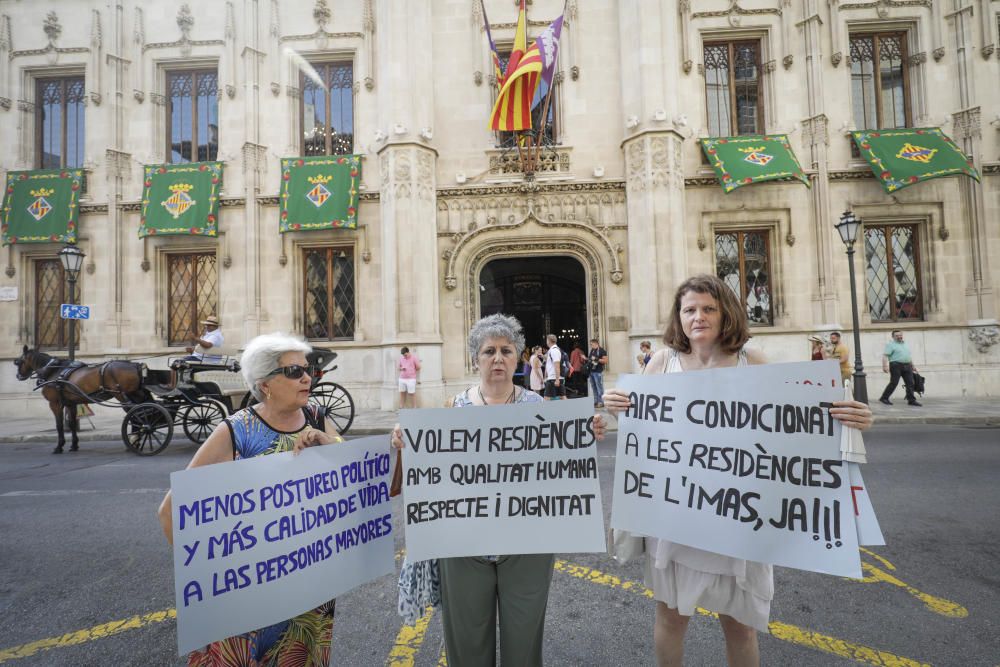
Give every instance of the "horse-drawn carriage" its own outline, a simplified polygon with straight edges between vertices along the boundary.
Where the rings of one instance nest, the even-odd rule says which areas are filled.
[[[107,405],[106,401],[113,398],[126,413],[121,426],[121,437],[127,448],[137,454],[146,456],[158,454],[169,445],[176,429],[180,427],[191,442],[201,444],[236,407],[243,408],[256,402],[241,377],[239,363],[230,357],[212,357],[207,360],[176,359],[169,363],[169,370],[151,369],[141,363],[117,360],[91,365],[56,358],[26,347],[15,363],[19,380],[37,377],[36,389],[41,389],[56,419],[58,435],[57,453],[62,451],[65,442],[64,423],[69,422],[72,438],[71,450],[78,449],[76,407],[81,404],[96,403]],[[313,370],[310,403],[320,406],[342,435],[349,429],[353,421],[355,408],[350,394],[340,385],[324,380],[324,376],[337,368],[333,363],[338,353],[316,348],[306,357]]]

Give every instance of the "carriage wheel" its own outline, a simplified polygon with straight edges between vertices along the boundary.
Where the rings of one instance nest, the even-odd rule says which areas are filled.
[[[198,404],[185,406],[180,415],[185,435],[193,442],[197,444],[202,444],[227,415],[225,405],[218,400],[202,396]]]
[[[174,425],[172,416],[167,409],[156,403],[143,403],[130,408],[127,412],[122,424],[121,431],[122,439],[128,449],[141,456],[151,456],[159,453],[169,444],[173,434]]]
[[[342,435],[347,432],[353,421],[355,410],[353,401],[346,389],[336,383],[328,382],[322,382],[312,388],[309,400],[310,404],[316,405],[323,409],[326,419],[332,420],[338,432]]]

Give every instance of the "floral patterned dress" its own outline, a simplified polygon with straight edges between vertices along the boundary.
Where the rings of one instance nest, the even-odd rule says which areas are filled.
[[[188,667],[324,667],[329,664],[335,605],[335,600],[331,600],[294,618],[273,625],[212,643],[188,655]],[[279,431],[266,423],[251,406],[228,417],[226,423],[232,435],[234,460],[291,451],[297,435],[302,429],[292,432]],[[305,411],[307,425],[322,428],[322,421],[315,412]]]

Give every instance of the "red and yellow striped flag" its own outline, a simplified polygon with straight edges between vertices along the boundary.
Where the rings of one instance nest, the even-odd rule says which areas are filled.
[[[542,60],[537,44],[533,44],[524,54],[515,70],[508,74],[491,113],[490,124],[491,129],[502,131],[514,131],[532,128],[531,113],[531,106],[542,68]]]

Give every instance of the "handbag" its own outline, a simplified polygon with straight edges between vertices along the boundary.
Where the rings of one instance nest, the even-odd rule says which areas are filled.
[[[632,560],[642,556],[645,552],[645,542],[643,537],[635,535],[625,530],[612,528],[611,537],[610,555],[618,564],[624,564]]]
[[[389,493],[390,497],[395,497],[401,494],[402,490],[403,480],[402,455],[402,450],[397,451],[395,465],[390,484]]]
[[[925,393],[925,377],[915,372],[913,374],[913,391],[922,395]]]

